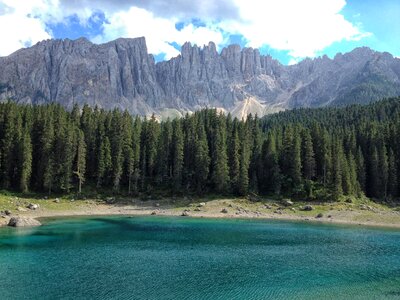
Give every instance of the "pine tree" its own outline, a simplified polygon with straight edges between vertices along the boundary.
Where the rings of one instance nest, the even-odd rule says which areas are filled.
[[[302,152],[302,173],[304,178],[308,180],[310,180],[314,178],[315,174],[315,170],[316,164],[314,154],[312,139],[309,131],[307,130],[306,130],[303,135]]]
[[[54,148],[54,130],[53,121],[50,117],[49,119],[45,121],[43,132],[43,134],[41,137],[41,161],[40,165],[39,170],[43,169],[43,188],[47,190],[50,195],[53,189],[53,185],[55,170],[55,155],[53,150]]]
[[[359,146],[357,151],[356,162],[357,180],[359,184],[361,191],[364,191],[362,192],[366,193],[366,171],[364,157],[360,146]]]
[[[143,189],[146,181],[147,181],[148,185],[147,187],[150,188],[155,174],[155,167],[157,151],[157,142],[159,134],[159,124],[156,119],[154,115],[149,120],[145,120],[143,124],[143,128],[141,136],[141,162],[142,184]]]
[[[98,111],[94,113],[92,108],[89,105],[85,104],[82,109],[82,112],[80,118],[80,129],[84,132],[85,142],[87,148],[86,161],[87,178],[91,177],[96,178],[96,173],[98,160],[97,158],[96,151],[98,151],[99,146],[98,144],[96,148],[96,131],[98,126],[95,117],[99,118],[99,113]],[[78,121],[78,116],[73,112],[72,118],[76,121]],[[110,115],[110,122],[111,120],[111,114],[109,113],[107,114]],[[91,176],[89,175],[94,174]]]
[[[97,177],[97,187],[100,187],[108,184],[109,183],[112,165],[111,149],[111,145],[108,137],[106,135],[103,140],[102,138],[101,144],[99,150],[98,158]]]
[[[332,155],[332,172],[331,170],[332,175],[333,195],[335,199],[338,199],[343,193],[343,164],[344,160],[343,153],[343,149],[342,142],[337,138],[334,139],[332,153],[334,153],[334,155]]]
[[[3,118],[4,118],[1,130],[1,137],[2,135],[1,144],[2,159],[1,164],[1,184],[4,189],[10,188],[12,175],[11,173],[13,169],[13,162],[15,161],[14,152],[15,128],[16,109],[14,104],[10,103],[5,104]]]
[[[64,191],[69,192],[72,186],[73,166],[73,162],[75,155],[75,146],[76,142],[75,129],[72,123],[68,121],[67,115],[61,107],[57,107],[55,113],[55,125],[57,129],[54,133],[53,155],[52,174],[52,179],[53,189],[59,191]]]
[[[378,177],[379,167],[378,152],[376,146],[374,146],[371,150],[370,156],[368,160],[369,162],[369,168],[367,176],[368,174],[367,180],[368,178],[368,192],[367,196],[372,197],[379,197],[380,195],[380,191],[379,193],[380,187],[379,188],[380,183]]]
[[[221,193],[226,192],[228,187],[229,181],[229,174],[227,158],[227,153],[225,131],[225,123],[222,122],[222,116],[218,116],[216,120],[216,124],[213,143],[214,143],[213,152],[212,158],[213,166],[212,182],[214,186],[216,192]]]
[[[85,181],[86,161],[86,145],[84,137],[84,134],[82,130],[78,130],[78,140],[76,149],[75,168],[76,166],[74,173],[77,177],[78,181],[78,192],[81,193],[82,191],[82,185]]]
[[[105,154],[106,156],[106,138],[108,141],[108,147],[110,142],[106,136],[105,127],[104,121],[105,122],[105,114],[99,114],[98,117],[99,118],[97,126],[96,135],[96,151],[95,149],[96,157],[96,167],[93,174],[96,180],[96,187],[99,188],[104,184],[106,171],[110,167],[107,164]],[[110,161],[109,163],[111,166],[111,150],[109,147],[108,151]]]
[[[167,182],[172,176],[171,172],[172,168],[171,152],[173,151],[172,146],[172,139],[173,141],[172,132],[172,125],[169,119],[161,125],[161,134],[159,135],[157,155],[156,163],[157,183]]]
[[[237,120],[235,123],[234,121],[232,128],[232,132],[229,141],[228,153],[229,163],[229,174],[230,178],[231,190],[236,194],[239,190],[239,183],[240,163],[240,159],[241,159],[239,155],[240,145]]]
[[[262,138],[261,127],[260,129],[259,119],[256,114],[253,120],[250,116],[246,122],[248,129],[250,141],[248,138],[247,140],[249,151],[249,160],[250,160],[248,168],[249,168],[249,173],[250,187],[253,192],[258,192],[259,180],[262,170],[260,169],[261,163]]]
[[[331,180],[331,173],[330,173],[332,161],[330,138],[328,133],[326,129],[322,129],[317,126],[314,126],[313,131],[313,138],[312,138],[315,142],[314,149],[316,165],[316,173],[317,179],[321,182],[326,186]]]
[[[343,156],[342,159],[341,163],[342,175],[342,183],[343,193],[346,195],[352,195],[354,192],[351,178],[350,165],[349,160],[345,157],[347,156]]]
[[[32,147],[30,133],[28,129],[29,128],[25,128],[22,138],[20,141],[20,158],[19,162],[20,166],[20,190],[23,192],[27,192],[29,188],[32,169]]]
[[[184,151],[183,180],[187,191],[197,186],[197,178],[196,173],[197,173],[195,157],[196,145],[196,126],[202,123],[201,117],[199,113],[195,113],[195,115],[193,116],[186,115],[182,122],[182,126],[184,134]]]
[[[182,181],[183,159],[183,147],[184,149],[183,140],[183,135],[180,122],[175,120],[172,125],[173,130],[172,137],[172,171],[173,189],[175,192],[179,192],[181,188]]]
[[[250,155],[248,147],[249,147],[247,140],[244,135],[245,130],[242,130],[243,133],[241,134],[242,140],[240,146],[240,165],[238,181],[238,187],[237,191],[239,195],[245,195],[248,193],[249,183],[249,171],[250,159]]]
[[[391,197],[397,197],[398,195],[398,177],[397,166],[395,157],[394,153],[392,149],[389,150],[388,163],[388,185],[387,189],[388,193]]]
[[[135,194],[138,190],[138,183],[140,175],[140,145],[141,139],[140,141],[141,131],[141,121],[139,117],[136,117],[134,122],[132,134],[132,141],[133,163],[133,174],[132,172],[133,185],[132,189]],[[131,188],[129,188],[129,193],[131,190]]]
[[[122,117],[122,128],[123,158],[123,182],[126,183],[127,181],[128,189],[128,194],[131,194],[131,188],[135,162],[134,163],[133,141],[132,142],[133,134],[133,120],[131,115],[126,111],[125,111]]]
[[[203,194],[204,190],[206,186],[209,173],[209,169],[210,161],[209,153],[208,144],[205,131],[203,124],[200,123],[197,125],[194,154],[195,168],[196,172],[194,174],[195,180],[196,190],[198,194]]]
[[[112,168],[112,179],[113,187],[114,191],[120,191],[120,183],[122,178],[123,172],[123,164],[124,158],[123,153],[124,149],[123,136],[125,135],[122,117],[120,112],[115,109],[112,113],[111,135],[110,138],[111,146]]]
[[[350,194],[357,196],[361,196],[362,194],[361,188],[357,178],[358,178],[357,173],[357,163],[352,152],[351,151],[349,152],[347,160],[349,168],[349,178],[351,183],[351,187],[352,193]]]
[[[388,159],[386,147],[382,142],[381,144],[378,155],[379,163],[379,174],[377,174],[379,177],[379,197],[385,199],[387,198],[387,190],[388,184],[389,170]]]
[[[301,184],[302,178],[301,169],[302,171],[301,156],[301,142],[299,134],[295,134],[294,139],[293,152],[292,161],[293,159],[292,166],[291,175],[293,182],[295,186],[299,186]]]
[[[267,193],[273,193],[279,195],[281,190],[281,174],[278,161],[278,156],[276,148],[275,136],[273,134],[269,134],[268,138],[264,143],[262,149],[262,161],[263,165],[262,186],[263,191]]]

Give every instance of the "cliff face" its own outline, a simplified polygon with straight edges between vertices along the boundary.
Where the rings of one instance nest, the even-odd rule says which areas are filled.
[[[239,116],[252,112],[262,115],[270,112],[298,107],[314,107],[355,103],[364,103],[381,98],[400,94],[400,61],[387,53],[374,52],[368,48],[358,48],[347,54],[338,54],[333,60],[326,57],[305,60],[293,66],[284,66],[269,56],[260,55],[258,49],[246,48],[242,49],[237,45],[228,46],[218,53],[213,42],[202,48],[187,43],[183,45],[180,55],[168,61],[155,63],[153,56],[148,54],[145,38],[127,39],[120,39],[104,44],[96,45],[83,38],[76,40],[51,40],[41,42],[30,48],[20,50],[7,57],[0,58],[0,100],[10,99],[22,103],[40,104],[50,102],[58,102],[70,109],[75,104],[97,106],[107,109],[119,108],[128,110],[132,113],[145,115],[153,113],[160,114],[167,111],[183,112],[196,110],[206,107],[217,107]]]

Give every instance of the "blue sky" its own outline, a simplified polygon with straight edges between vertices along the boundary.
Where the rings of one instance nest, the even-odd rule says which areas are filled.
[[[145,36],[149,52],[155,55],[157,60],[167,59],[179,54],[180,46],[187,41],[201,46],[211,41],[215,42],[218,50],[231,43],[237,43],[244,47],[259,48],[263,54],[269,54],[286,64],[295,63],[307,57],[317,57],[325,54],[332,57],[339,52],[347,52],[359,46],[367,46],[378,51],[386,51],[400,57],[400,1],[395,0],[217,0],[190,1],[186,0],[45,0],[0,0],[0,56],[8,55],[22,47],[26,47],[44,39],[55,38],[62,39],[66,38],[75,39],[83,36],[95,43],[102,43],[121,37],[132,37]]]

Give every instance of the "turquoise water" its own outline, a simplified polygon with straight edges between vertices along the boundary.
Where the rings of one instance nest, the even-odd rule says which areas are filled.
[[[0,233],[0,299],[6,299],[400,299],[400,231],[390,230],[275,221],[226,220],[156,217],[97,217],[47,220],[45,226],[32,229],[1,228]]]

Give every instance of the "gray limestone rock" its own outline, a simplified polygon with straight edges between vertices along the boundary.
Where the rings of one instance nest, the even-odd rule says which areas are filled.
[[[169,60],[156,63],[152,55],[148,53],[145,38],[119,39],[104,44],[96,45],[84,38],[74,40],[49,40],[38,43],[32,47],[19,50],[6,57],[0,57],[0,101],[13,100],[19,103],[39,104],[57,102],[70,109],[75,105],[82,106],[86,104],[106,109],[121,108],[134,114],[149,115],[154,113],[160,116],[171,110],[183,113],[207,107],[215,107],[241,118],[249,113],[261,115],[286,109],[301,107],[335,106],[353,103],[365,103],[384,97],[400,95],[400,60],[387,53],[376,52],[368,48],[357,48],[348,54],[337,54],[333,60],[325,56],[314,59],[306,59],[297,64],[289,66],[283,65],[268,55],[261,55],[257,49],[247,48],[242,49],[237,45],[230,45],[218,53],[215,44],[211,42],[203,47],[186,43],[182,46],[181,54]]]
[[[41,223],[35,219],[27,217],[26,217],[16,216],[18,217],[14,217],[10,218],[9,223],[8,221],[8,226],[15,227],[23,227],[40,226],[41,224]]]

